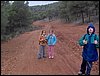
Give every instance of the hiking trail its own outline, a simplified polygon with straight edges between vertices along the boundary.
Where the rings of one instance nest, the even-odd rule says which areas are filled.
[[[78,41],[82,35],[86,33],[86,29],[88,25],[81,25],[67,24],[60,22],[62,21],[57,20],[55,21],[48,22],[40,21],[33,22],[33,26],[34,24],[36,25],[43,26],[43,29],[30,32],[27,32],[16,37],[6,42],[1,43],[1,75],[45,75],[43,74],[50,75],[77,75],[78,71],[79,72],[82,59],[81,55],[82,53],[82,47],[79,46]],[[47,45],[45,50],[46,52],[46,58],[38,59],[37,60],[37,55],[39,50],[39,46],[38,41],[41,31],[42,30],[46,30],[47,34],[51,28],[54,30],[55,34],[57,37],[57,42],[54,48],[54,59],[49,59],[48,56],[48,47]],[[95,63],[94,64],[91,73],[93,75],[99,75],[99,60]],[[96,29],[96,34],[99,34],[99,25],[95,25]],[[99,55],[99,50],[98,53]]]

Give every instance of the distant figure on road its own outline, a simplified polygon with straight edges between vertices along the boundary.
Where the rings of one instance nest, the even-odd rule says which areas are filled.
[[[81,39],[80,37],[79,44],[81,46],[83,46],[83,50],[82,54],[83,60],[81,65],[80,72],[78,74],[80,75],[85,74],[86,75],[90,75],[90,73],[92,66],[92,62],[94,62],[98,60],[98,57],[97,48],[99,48],[99,37],[96,33],[95,35],[95,28],[92,23],[90,23],[87,29],[87,34],[83,35]]]
[[[41,35],[39,39],[40,50],[39,51],[38,55],[38,59],[45,58],[46,58],[45,51],[45,47],[47,43],[46,36],[46,31],[42,30]]]
[[[49,30],[49,33],[46,39],[47,39],[48,43],[49,48],[48,46],[48,52],[49,58],[54,58],[54,46],[56,43],[56,37],[53,30]]]

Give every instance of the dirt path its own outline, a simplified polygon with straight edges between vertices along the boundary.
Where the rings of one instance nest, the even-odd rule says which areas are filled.
[[[1,74],[8,75],[12,74],[23,75],[41,75],[39,74],[45,75],[43,74],[50,75],[61,75],[59,74],[66,75],[77,75],[77,73],[79,70],[81,63],[81,49],[82,49],[77,43],[78,39],[85,33],[87,25],[81,26],[74,27],[76,26],[72,24],[66,24],[62,23],[59,21],[46,22],[38,21],[39,22],[35,22],[32,24],[44,26],[44,28],[47,32],[48,34],[48,30],[51,28],[55,30],[55,33],[57,37],[57,43],[55,47],[55,58],[53,59],[48,59],[48,52],[47,54],[48,45],[46,48],[46,52],[47,58],[42,59],[38,60],[37,58],[37,54],[39,49],[38,40],[40,33],[41,30],[31,31],[33,32],[28,32],[17,37],[7,42],[2,43],[1,46]],[[98,75],[99,73],[99,60],[94,64],[91,74],[95,74]],[[100,26],[96,25],[96,32],[98,35],[99,31],[98,27]]]

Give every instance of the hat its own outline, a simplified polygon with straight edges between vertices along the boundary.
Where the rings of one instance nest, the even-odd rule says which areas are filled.
[[[95,33],[95,28],[92,23],[90,23],[87,29],[87,32],[89,35],[89,29],[88,31],[89,28],[93,28],[93,33]]]

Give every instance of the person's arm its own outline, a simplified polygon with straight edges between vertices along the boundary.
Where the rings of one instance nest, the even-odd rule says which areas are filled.
[[[84,34],[79,40],[79,44],[80,46],[84,46],[86,43],[86,41],[84,39]]]
[[[53,45],[55,45],[57,41],[56,36],[54,36],[54,41]]]
[[[49,38],[49,33],[46,38],[47,41]]]
[[[39,46],[40,44],[40,36],[39,38],[38,42],[39,40]]]
[[[99,48],[99,37],[100,36],[96,35],[97,45],[96,43],[96,48]]]
[[[39,46],[40,44],[43,40],[41,35],[39,38]]]
[[[43,41],[43,37],[42,39],[41,35],[39,41]]]

